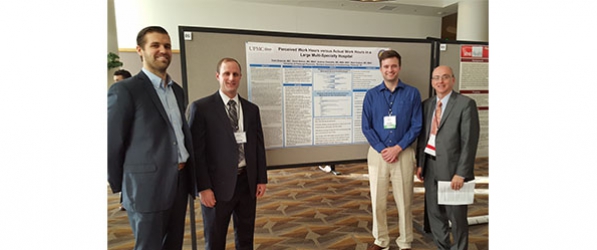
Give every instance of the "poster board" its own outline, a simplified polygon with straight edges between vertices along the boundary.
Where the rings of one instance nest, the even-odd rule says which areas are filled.
[[[400,75],[400,79],[404,82],[419,89],[423,99],[429,96],[429,82],[431,71],[431,41],[422,39],[405,39],[397,38],[342,36],[274,32],[210,28],[179,26],[179,36],[181,47],[181,58],[183,86],[188,96],[189,103],[214,93],[218,90],[219,86],[215,76],[217,62],[224,57],[232,57],[239,61],[242,68],[243,76],[238,90],[240,95],[252,101],[249,97],[248,71],[246,43],[255,43],[289,44],[311,46],[334,46],[358,48],[389,48],[394,49],[402,55],[402,67]],[[268,167],[295,166],[314,164],[325,164],[361,161],[366,159],[369,143],[358,142],[335,145],[313,145],[270,147],[266,149]],[[268,132],[264,129],[264,136],[268,137]],[[358,111],[352,115],[358,115]],[[264,118],[262,113],[262,124]]]

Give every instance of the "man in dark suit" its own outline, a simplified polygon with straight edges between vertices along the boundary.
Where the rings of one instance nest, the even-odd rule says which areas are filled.
[[[131,73],[128,71],[124,69],[120,69],[116,71],[115,71],[113,75],[113,79],[115,83],[116,82],[132,77]]]
[[[432,85],[436,92],[436,96],[431,97],[423,102],[424,128],[418,139],[418,160],[417,177],[424,182],[426,206],[430,225],[435,244],[442,250],[454,249],[463,250],[468,249],[468,232],[467,205],[438,205],[437,181],[450,181],[452,190],[460,190],[464,183],[474,179],[474,164],[479,137],[479,121],[477,107],[474,100],[453,91],[455,80],[452,69],[447,66],[439,66],[434,69],[432,76]],[[454,239],[454,246],[450,240],[448,220],[452,223],[452,235]]]
[[[136,50],[143,62],[143,68],[137,75],[113,84],[108,91],[108,181],[114,193],[122,191],[123,199],[122,205],[126,208],[132,230],[136,240],[135,250],[160,249],[182,249],[187,201],[188,195],[196,196],[196,175],[193,160],[190,130],[184,116],[185,104],[183,89],[172,81],[166,70],[170,63],[172,55],[170,38],[166,30],[161,27],[151,26],[143,29],[138,33]]]
[[[218,62],[216,69],[216,78],[220,84],[220,89],[215,93],[192,103],[189,108],[189,124],[193,135],[194,155],[197,161],[199,177],[198,187],[202,211],[206,249],[211,250],[225,250],[227,232],[231,214],[233,218],[236,249],[253,249],[253,243],[256,209],[256,199],[263,196],[266,190],[267,177],[265,149],[259,107],[237,95],[241,77],[241,67],[237,60],[230,58],[224,58]]]

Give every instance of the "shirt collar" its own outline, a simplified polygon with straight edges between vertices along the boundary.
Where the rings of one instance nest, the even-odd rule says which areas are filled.
[[[453,92],[453,90],[451,90],[448,94],[441,99],[442,105],[443,106],[445,106],[449,100],[451,95]],[[438,96],[436,96],[436,104],[438,100],[439,102],[440,100]]]
[[[235,98],[230,98],[220,90],[218,90],[219,93],[225,105],[227,105],[228,101],[231,99],[233,99],[237,104],[238,106],[240,102],[239,101],[238,94],[233,97]]]
[[[383,80],[377,87],[377,91],[382,92],[380,91],[387,90],[389,91],[385,85],[385,83]],[[399,79],[398,84],[396,88],[397,89],[406,87],[405,86],[405,84],[400,80],[402,79]]]
[[[158,76],[148,70],[144,68],[142,68],[142,71],[146,74],[153,85],[156,89],[164,88],[164,86],[162,83],[162,79]],[[170,77],[171,76],[167,75],[166,78],[167,85],[170,86],[174,83],[173,82]]]

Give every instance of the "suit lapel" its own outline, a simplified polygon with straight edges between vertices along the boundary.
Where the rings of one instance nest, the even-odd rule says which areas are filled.
[[[215,111],[216,117],[220,120],[221,124],[225,124],[226,127],[229,128],[230,133],[228,133],[230,138],[236,142],[233,131],[232,130],[232,125],[230,122],[230,120],[226,111],[227,107],[225,106],[222,98],[219,93],[219,91],[216,91],[216,92],[213,96],[212,100],[215,108],[214,113]]]
[[[181,117],[185,117],[184,115],[184,111],[186,108],[185,109],[184,93],[180,87],[179,89],[178,83],[177,85],[174,81],[173,84],[172,88],[176,98],[179,109],[181,113]]]
[[[428,102],[425,108],[426,114],[425,120],[427,121],[425,124],[425,134],[427,139],[429,137],[432,124],[433,120],[433,116],[434,108],[436,104],[437,97],[435,96],[434,95],[433,99]]]
[[[158,96],[154,87],[149,78],[142,71],[138,74],[141,79],[144,83],[142,85],[152,101],[158,110],[158,111],[164,120],[169,124],[170,124],[170,122],[167,115],[162,103]]]
[[[438,128],[438,132],[440,130],[453,109],[457,104],[457,97],[458,93],[455,91],[454,90],[450,96],[450,99],[446,108],[443,114]]]
[[[246,107],[249,105],[247,103],[248,101],[244,99],[239,95],[238,95],[241,103],[241,107],[243,114],[243,125],[244,131],[247,131],[247,127],[248,121],[247,117],[249,117],[246,115],[247,113]]]

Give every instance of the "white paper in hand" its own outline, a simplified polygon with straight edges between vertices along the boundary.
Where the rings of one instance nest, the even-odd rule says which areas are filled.
[[[463,187],[459,190],[453,190],[451,187],[451,182],[447,181],[438,181],[438,205],[468,205],[473,203],[474,199],[474,193],[475,181],[473,180],[468,182],[465,182]]]

